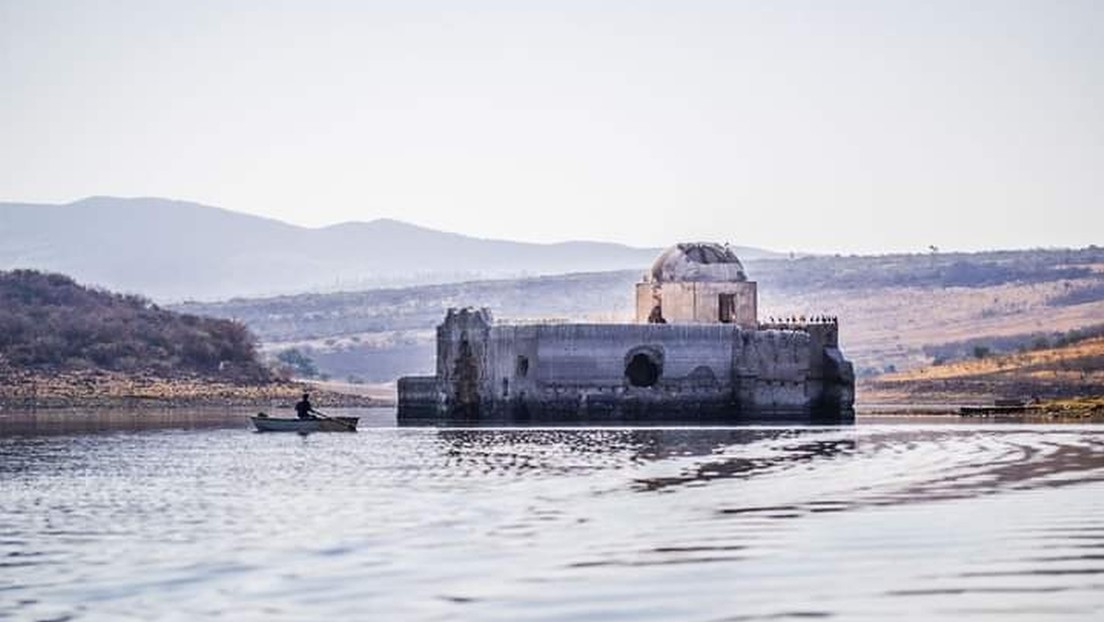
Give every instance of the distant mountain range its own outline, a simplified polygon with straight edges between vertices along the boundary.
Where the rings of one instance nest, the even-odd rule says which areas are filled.
[[[28,268],[65,273],[84,283],[145,295],[163,301],[190,299],[209,300],[312,291],[332,291],[564,273],[647,268],[661,249],[592,242],[538,244],[476,238],[424,228],[390,219],[346,223],[314,229],[200,204],[156,198],[93,197],[66,204],[0,203],[0,270]],[[766,250],[737,247],[736,252],[747,260],[774,255]]]

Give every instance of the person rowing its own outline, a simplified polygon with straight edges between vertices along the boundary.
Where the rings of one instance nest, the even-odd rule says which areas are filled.
[[[315,415],[322,415],[314,410],[309,400],[309,393],[304,392],[301,400],[295,404],[295,409],[299,419],[315,419],[320,418]]]

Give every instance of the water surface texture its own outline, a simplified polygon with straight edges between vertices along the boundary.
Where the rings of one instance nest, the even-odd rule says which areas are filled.
[[[177,422],[165,428],[83,430],[8,428],[0,440],[0,619],[33,620],[654,620],[919,619],[1104,620],[1104,426],[895,423],[841,427],[490,429],[394,428],[387,413],[367,413],[366,427],[356,434],[257,434],[246,429],[243,418],[221,426]]]

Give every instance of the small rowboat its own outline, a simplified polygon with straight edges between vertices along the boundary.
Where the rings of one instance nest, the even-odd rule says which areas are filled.
[[[313,419],[283,418],[275,418],[263,415],[249,417],[259,432],[297,432],[302,433],[325,432],[355,432],[359,417],[332,417]]]

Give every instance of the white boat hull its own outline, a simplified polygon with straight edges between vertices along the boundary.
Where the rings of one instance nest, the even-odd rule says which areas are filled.
[[[252,416],[251,420],[259,432],[297,432],[302,433],[325,432],[355,432],[359,417],[333,417],[322,419],[299,419]]]

